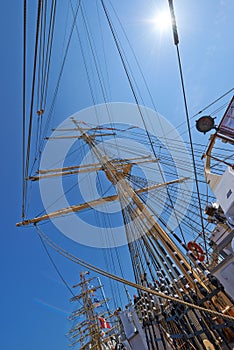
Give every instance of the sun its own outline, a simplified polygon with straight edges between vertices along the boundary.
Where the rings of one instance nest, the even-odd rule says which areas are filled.
[[[171,25],[171,19],[170,12],[165,10],[161,10],[163,11],[158,12],[153,19],[153,23],[154,23],[156,29],[160,31],[165,31],[169,29]]]

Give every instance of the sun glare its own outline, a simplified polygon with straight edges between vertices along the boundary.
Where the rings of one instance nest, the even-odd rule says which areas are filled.
[[[153,22],[155,25],[155,27],[157,30],[164,31],[170,28],[171,24],[171,19],[170,12],[165,10],[156,14],[156,15],[153,20]]]

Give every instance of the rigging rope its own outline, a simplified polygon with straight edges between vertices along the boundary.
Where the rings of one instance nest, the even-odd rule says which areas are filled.
[[[225,93],[216,99],[201,110],[197,113],[194,115],[193,115],[191,119],[195,117],[203,112],[217,102],[227,95],[233,91],[234,91],[234,88],[232,88]]]
[[[198,200],[201,223],[203,240],[204,240],[204,245],[207,262],[208,262],[208,253],[206,240],[202,209],[198,179],[195,159],[194,152],[192,136],[191,131],[189,114],[185,89],[184,80],[180,55],[179,48],[179,42],[176,24],[175,13],[174,14],[173,1],[169,0],[169,5],[171,13],[172,23],[172,27],[174,38],[174,43],[176,47],[178,63],[179,67],[179,71],[181,83],[184,102],[185,111],[187,124],[188,134],[189,136],[190,146],[192,158],[194,174]]]
[[[56,271],[62,281],[66,287],[73,296],[74,297],[76,296],[62,275],[54,261],[46,246],[45,242],[41,236],[39,235],[40,240],[45,251],[49,259]]]
[[[96,105],[94,92],[91,83],[91,78],[88,70],[88,66],[86,61],[85,60],[84,48],[83,48],[78,28],[77,23],[75,24],[76,28],[76,31],[80,47],[82,57],[85,69],[85,71],[87,76],[87,80],[89,87],[93,104],[94,106]],[[70,0],[70,4],[72,11],[73,17],[75,17],[75,13],[74,8],[71,1]]]
[[[57,97],[58,91],[60,84],[67,56],[71,40],[74,29],[76,22],[76,18],[77,18],[80,7],[81,0],[79,0],[75,14],[73,22],[71,28],[65,51],[62,62],[57,81],[53,96],[51,106],[48,115],[43,132],[43,136],[44,138],[46,134],[49,127],[49,124],[51,120],[53,111],[54,110],[55,102]],[[41,152],[44,141],[43,137],[41,140],[40,147],[40,154]]]
[[[53,0],[51,6],[50,13],[48,34],[47,39],[47,43],[45,45],[46,28],[46,11],[42,5],[41,23],[40,36],[40,50],[38,56],[39,56],[38,71],[37,107],[37,120],[36,143],[34,160],[31,167],[30,173],[32,173],[35,165],[40,155],[40,149],[39,147],[41,138],[42,130],[42,117],[46,108],[47,94],[48,85],[51,59],[53,39],[54,33],[55,22],[56,4],[57,4],[56,0]],[[46,7],[47,2],[45,2]]]
[[[33,74],[32,83],[31,99],[30,108],[30,115],[28,133],[27,150],[26,159],[25,174],[24,173],[25,180],[28,176],[29,167],[30,153],[31,146],[32,126],[33,116],[34,98],[35,84],[36,78],[37,62],[38,42],[39,37],[40,25],[41,8],[42,0],[38,0],[37,19],[36,30],[36,34],[34,52]],[[25,181],[25,198],[27,195],[27,181]]]
[[[114,13],[121,28],[126,39],[130,49],[132,53],[139,71],[144,83],[151,102],[155,111],[157,111],[157,109],[152,95],[150,91],[150,89],[147,83],[146,79],[142,70],[139,62],[136,55],[134,50],[132,46],[124,28],[116,11],[110,0],[109,2],[110,4]]]
[[[23,98],[22,105],[22,115],[23,119],[22,132],[22,218],[26,217],[25,216],[25,164],[25,147],[26,127],[26,48],[27,50],[26,41],[27,17],[27,0],[24,0],[24,16],[23,37],[23,93],[22,100]]]
[[[54,0],[52,3],[50,14],[50,21],[49,25],[48,38],[46,51],[46,55],[44,73],[44,83],[42,86],[41,106],[42,109],[45,110],[47,97],[48,82],[49,76],[52,49],[53,39],[54,34],[55,20],[56,8],[57,2]],[[43,107],[43,103],[44,101],[44,105]]]
[[[142,112],[140,107],[138,98],[132,82],[130,74],[128,70],[127,65],[124,59],[124,56],[122,51],[116,34],[108,12],[103,0],[101,0],[101,3],[108,22],[114,41],[118,52],[127,78],[133,95],[135,101],[138,107],[139,113],[141,117],[147,136],[153,153],[156,159],[157,157],[153,144],[151,136],[146,125],[146,123]],[[177,223],[181,235],[185,244],[186,241],[178,219],[176,211],[174,207],[173,202],[170,196],[170,194],[167,190],[167,194],[171,204]],[[166,180],[162,170],[160,166],[160,164],[158,164],[158,169],[159,167],[160,174],[164,182],[166,182]],[[162,130],[163,130],[162,126],[161,126]]]

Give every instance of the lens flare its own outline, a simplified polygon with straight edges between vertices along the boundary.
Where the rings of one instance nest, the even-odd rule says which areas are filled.
[[[169,29],[171,25],[171,19],[170,12],[165,10],[161,10],[163,11],[158,12],[154,18],[153,21],[154,24],[156,29],[160,31],[165,31]]]

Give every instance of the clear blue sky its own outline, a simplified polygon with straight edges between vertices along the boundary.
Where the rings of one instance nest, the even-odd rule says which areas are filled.
[[[1,115],[2,119],[1,138],[1,199],[1,286],[0,290],[1,310],[1,348],[5,350],[21,349],[26,350],[62,350],[69,347],[65,334],[69,328],[69,323],[66,319],[67,315],[72,309],[69,303],[70,294],[62,283],[48,259],[33,228],[20,229],[15,227],[15,223],[20,220],[21,210],[21,172],[22,154],[21,150],[22,106],[22,49],[23,1],[6,2],[2,2],[1,19]],[[198,0],[194,1],[174,0],[181,43],[180,47],[190,114],[192,115],[234,86],[233,57],[234,24],[233,20],[234,4],[233,0]],[[144,73],[159,112],[169,119],[175,126],[185,120],[175,50],[170,30],[160,36],[147,19],[153,17],[154,9],[164,4],[167,6],[167,1],[138,0],[120,1],[112,0],[131,41]],[[77,282],[80,268],[52,253],[57,264],[70,285]],[[128,92],[124,90],[124,81],[119,82],[114,73],[116,68],[114,59],[110,77],[112,83],[112,101],[129,101]],[[88,106],[88,100],[78,105],[72,93],[67,95],[64,91],[66,102],[63,112],[69,115],[78,109]],[[93,263],[100,258],[100,252],[80,248],[79,255]],[[66,1],[57,1],[60,2],[57,23],[64,23],[66,17],[61,15],[61,8],[67,9]],[[97,10],[93,1],[86,0],[87,6],[86,10],[90,17]],[[205,144],[204,137],[194,132],[194,138]],[[73,92],[78,88],[81,94],[80,81],[76,81]],[[29,23],[33,31],[35,21],[30,16]],[[63,81],[64,87],[69,86],[69,77]],[[36,6],[36,1],[31,0],[31,7]],[[230,95],[222,102],[224,103],[231,99]],[[32,51],[27,54],[32,59]],[[67,75],[72,74],[67,67]]]

